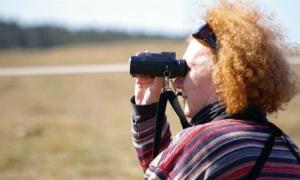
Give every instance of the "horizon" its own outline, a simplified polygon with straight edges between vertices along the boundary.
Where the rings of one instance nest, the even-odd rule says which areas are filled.
[[[71,31],[84,29],[107,30],[120,30],[129,33],[143,33],[153,35],[186,36],[195,30],[198,24],[203,22],[201,15],[207,7],[213,4],[217,0],[202,1],[200,6],[199,1],[193,0],[166,0],[162,1],[154,0],[125,0],[121,1],[115,0],[48,0],[41,1],[35,0],[2,0],[0,3],[0,18],[5,20],[14,21],[23,26],[52,25],[66,28]],[[256,1],[262,9],[275,15],[274,19],[276,23],[282,24],[289,42],[300,44],[300,24],[294,23],[294,19],[300,19],[300,14],[297,7],[300,7],[300,1],[294,0],[287,0],[283,2],[280,0],[263,0],[261,1]]]

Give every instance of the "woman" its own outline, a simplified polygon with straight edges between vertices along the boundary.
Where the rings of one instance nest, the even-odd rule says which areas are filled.
[[[234,4],[227,1],[221,1],[217,6],[208,11],[206,18],[207,24],[195,33],[184,55],[185,59],[190,70],[185,77],[178,77],[174,83],[175,88],[181,89],[184,105],[184,112],[187,117],[191,118],[190,127],[182,131],[172,139],[167,120],[164,121],[159,155],[153,160],[151,153],[153,142],[155,116],[163,82],[162,78],[136,77],[135,94],[131,101],[133,105],[133,140],[141,166],[145,172],[145,177],[151,179],[233,179],[242,178],[246,179],[265,178],[283,178],[300,179],[300,155],[299,150],[293,142],[278,128],[266,119],[266,113],[276,112],[296,94],[296,78],[290,70],[286,61],[284,52],[288,45],[283,41],[279,32],[273,31],[271,25],[265,23],[266,17],[256,8],[240,2]]]

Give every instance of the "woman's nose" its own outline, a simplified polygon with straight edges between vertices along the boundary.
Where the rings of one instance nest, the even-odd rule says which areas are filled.
[[[178,77],[174,80],[173,84],[174,88],[178,89],[182,89],[183,87],[183,85],[184,77]]]

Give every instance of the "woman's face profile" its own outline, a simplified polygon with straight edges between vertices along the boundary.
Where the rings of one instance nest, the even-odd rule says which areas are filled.
[[[209,48],[201,44],[197,40],[193,39],[189,44],[184,54],[183,59],[185,59],[190,70],[185,77],[180,77],[175,80],[174,84],[175,88],[182,90],[182,94],[184,107],[184,112],[186,116],[191,118],[199,111],[204,107],[210,103],[216,100],[215,87],[212,80],[213,65],[214,65],[211,52]]]

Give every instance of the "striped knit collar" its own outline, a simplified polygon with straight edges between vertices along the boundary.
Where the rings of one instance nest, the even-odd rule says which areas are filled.
[[[266,113],[262,111],[257,107],[253,105],[250,105],[241,112],[236,114],[231,114],[226,112],[226,107],[223,103],[217,102],[215,102],[208,105],[197,113],[191,120],[190,124],[193,126],[206,123],[217,120],[226,119],[235,119],[251,121],[256,122],[267,122]]]

